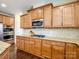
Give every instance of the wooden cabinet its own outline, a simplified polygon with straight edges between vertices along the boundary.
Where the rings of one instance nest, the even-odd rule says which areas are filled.
[[[52,59],[64,59],[65,57],[65,43],[61,42],[53,41],[52,44]]]
[[[37,15],[38,20],[39,19],[43,19],[43,8],[41,7],[36,9]]]
[[[74,44],[67,43],[66,46],[66,59],[77,59],[77,46]]]
[[[3,52],[0,56],[0,59],[10,59],[9,54],[9,49],[7,49],[7,50]]]
[[[78,59],[79,57],[79,49],[78,45],[71,43],[63,42],[55,41],[44,39],[35,38],[27,37],[23,37],[17,36],[16,42],[16,46],[17,48],[26,52],[30,53],[39,57],[51,59]]]
[[[62,7],[55,7],[54,9],[53,7],[53,11],[52,18],[53,18],[52,23],[52,27],[62,27],[63,25],[63,11]]]
[[[24,23],[24,28],[31,28],[32,26],[31,16],[29,12],[26,16],[25,14]]]
[[[20,45],[19,40],[20,42],[20,37],[17,36],[16,39],[16,45],[17,49],[20,49]]]
[[[3,22],[3,15],[0,15],[0,22]]]
[[[20,24],[21,28],[25,28],[24,23],[25,23],[24,20],[24,15],[20,17]]]
[[[3,24],[8,26],[12,26],[13,25],[13,21],[12,17],[7,16],[3,16]]]
[[[30,52],[30,38],[26,37],[25,36],[24,45],[24,51],[26,52]]]
[[[51,52],[52,54],[51,47],[51,41],[47,40],[42,40],[42,57],[51,59]]]
[[[41,39],[34,39],[35,41],[34,50],[34,54],[38,56],[41,56],[41,46],[42,42],[41,44]]]
[[[35,48],[34,47],[35,43],[34,38],[30,38],[30,44],[29,45],[30,49],[30,53],[34,54],[34,50]]]
[[[79,46],[77,46],[77,59],[79,59]]]
[[[21,38],[22,37],[17,37],[16,40],[16,45],[17,49],[24,50],[24,38],[23,37]]]
[[[25,15],[21,16],[21,22],[20,25],[21,23],[21,28],[31,28],[32,26],[31,15],[29,12],[27,15]]]
[[[52,5],[48,5],[44,7],[44,28],[51,28],[52,26],[51,22],[52,24]]]
[[[75,3],[75,21],[76,27],[79,27],[79,2],[77,3]]]
[[[52,23],[52,27],[75,27],[73,28],[78,27],[79,27],[79,16],[78,18],[79,10],[78,12],[79,8],[79,2],[77,3],[75,3],[62,6],[53,8],[53,12],[51,13],[53,13],[52,17],[53,19]]]
[[[74,4],[70,4],[63,7],[63,27],[75,27],[75,23],[74,14]]]
[[[31,11],[31,16],[32,20],[37,19],[43,19],[43,8],[41,6],[40,8],[34,9]]]
[[[41,40],[39,39],[32,38],[26,37],[24,43],[25,41],[25,46],[24,44],[25,48],[25,51],[33,54],[37,56],[41,56]]]

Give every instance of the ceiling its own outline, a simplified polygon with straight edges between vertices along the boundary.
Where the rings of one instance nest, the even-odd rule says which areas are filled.
[[[0,4],[3,3],[7,5],[7,6],[8,7],[4,8],[0,6],[0,11],[1,11],[11,14],[16,14],[21,13],[26,10],[30,9],[32,6],[36,7],[40,5],[49,3],[53,3],[54,6],[62,5],[63,4],[73,2],[77,0],[0,0]]]

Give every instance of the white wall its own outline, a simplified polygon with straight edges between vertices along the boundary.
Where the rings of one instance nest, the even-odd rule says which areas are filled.
[[[29,31],[31,30],[37,34],[41,34],[45,35],[49,37],[57,37],[66,38],[79,39],[79,29],[21,29],[20,26],[20,16],[19,15],[15,15],[15,34],[18,35],[29,35],[30,34]]]

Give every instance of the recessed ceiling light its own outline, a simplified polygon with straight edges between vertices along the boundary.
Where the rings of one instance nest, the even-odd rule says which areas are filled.
[[[7,7],[6,4],[2,3],[1,6],[3,7]]]

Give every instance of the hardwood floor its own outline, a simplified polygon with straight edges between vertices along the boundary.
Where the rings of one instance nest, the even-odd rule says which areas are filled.
[[[17,54],[16,59],[42,59],[38,57],[28,53],[24,52],[20,50],[18,50],[16,56]]]
[[[31,54],[25,52],[20,50],[16,50],[15,45],[12,45],[10,48],[10,59],[43,59],[41,58],[40,58]]]

